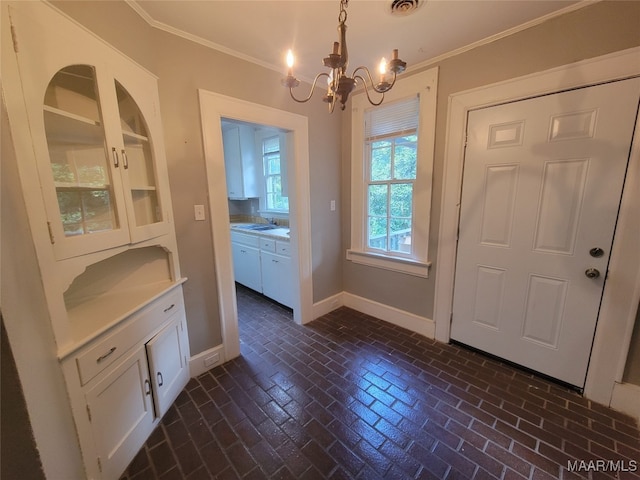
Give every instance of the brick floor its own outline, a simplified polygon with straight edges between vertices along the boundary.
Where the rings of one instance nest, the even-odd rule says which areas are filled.
[[[633,419],[583,398],[575,392],[462,347],[442,344],[344,307],[302,327],[293,323],[291,312],[240,286],[238,290],[242,356],[191,380],[125,472],[122,480],[161,479],[379,479],[600,479],[640,479],[640,437],[640,433]],[[608,461],[609,472],[593,471],[599,464],[588,461]],[[582,467],[582,471],[568,472],[568,463]]]

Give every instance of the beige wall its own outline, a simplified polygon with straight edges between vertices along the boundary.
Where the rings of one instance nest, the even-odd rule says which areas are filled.
[[[206,176],[198,99],[198,88],[307,116],[309,123],[313,284],[313,298],[317,301],[342,291],[340,214],[329,210],[330,200],[339,202],[340,164],[339,136],[341,121],[341,113],[328,114],[324,103],[317,99],[303,105],[294,103],[280,84],[282,74],[247,62],[151,27],[123,2],[101,1],[63,1],[54,3],[59,8],[158,76],[162,114],[174,215],[182,274],[189,279],[184,286],[191,354],[195,355],[222,343],[210,219],[197,223],[193,219],[193,204],[207,204]]]
[[[439,67],[434,176],[430,230],[429,259],[434,263],[429,280],[385,271],[344,261],[344,281],[345,291],[429,318],[433,318],[436,259],[440,215],[448,97],[454,93],[486,85],[640,45],[640,30],[638,22],[640,15],[640,2],[606,1],[588,6],[507,37],[433,64],[424,68]],[[343,217],[343,248],[348,248],[350,239],[349,213],[350,157],[350,134],[349,121],[346,117],[342,138],[343,170],[343,205],[347,211]],[[416,44],[428,42],[429,32],[424,32],[425,40],[416,39]]]
[[[640,386],[640,304],[636,316],[635,324],[631,340],[623,378],[623,382],[629,383]]]

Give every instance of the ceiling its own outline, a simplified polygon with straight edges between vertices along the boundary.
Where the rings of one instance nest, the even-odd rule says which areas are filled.
[[[321,71],[327,71],[321,60],[331,52],[333,43],[336,39],[340,0],[129,0],[129,4],[153,26],[181,35],[214,48],[286,74],[285,56],[288,49],[293,49],[296,59],[294,74],[300,78],[308,81]],[[407,62],[409,70],[434,58],[497,38],[532,22],[538,22],[556,14],[584,6],[589,0],[400,0],[411,3],[420,2],[410,15],[392,15],[390,6],[393,0],[350,0],[347,9],[347,42],[349,53],[349,75],[355,66],[367,66],[373,73],[382,56],[389,60],[393,48],[399,48],[400,58]]]

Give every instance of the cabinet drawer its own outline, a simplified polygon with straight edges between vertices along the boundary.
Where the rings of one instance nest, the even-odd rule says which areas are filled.
[[[290,243],[286,242],[284,242],[276,241],[276,253],[280,255],[286,256],[290,256]]]
[[[153,302],[126,320],[122,326],[104,338],[98,340],[77,356],[76,361],[82,386],[88,382],[132,347],[140,342],[156,328],[161,325],[173,314],[183,309],[182,289],[178,288]]]
[[[231,241],[234,243],[250,246],[257,248],[259,247],[259,237],[254,235],[249,235],[232,231],[231,234]]]
[[[260,249],[263,251],[271,252],[275,252],[276,250],[276,241],[268,238],[261,237],[260,240]]]

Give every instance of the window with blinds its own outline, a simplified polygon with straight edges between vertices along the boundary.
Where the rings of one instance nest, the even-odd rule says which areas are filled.
[[[383,253],[406,255],[412,255],[412,245],[414,185],[416,179],[419,111],[419,96],[373,108],[364,113],[364,128],[367,182],[367,208],[366,244],[369,249]]]

